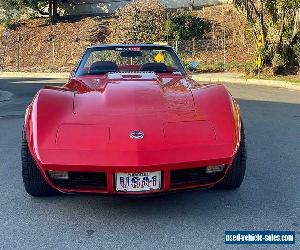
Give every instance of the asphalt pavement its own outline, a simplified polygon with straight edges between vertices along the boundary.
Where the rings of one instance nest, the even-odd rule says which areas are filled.
[[[86,195],[63,195],[45,198],[31,198],[25,191],[22,185],[20,152],[22,127],[25,109],[37,91],[46,84],[63,84],[64,80],[48,79],[13,79],[0,79],[0,91],[10,92],[9,99],[0,100],[0,185],[1,189],[0,202],[0,249],[204,249],[300,249],[300,91],[250,85],[226,84],[233,96],[237,98],[242,111],[246,133],[248,150],[248,165],[244,182],[239,190],[233,191],[207,190],[175,193],[166,195],[140,198],[109,197]],[[224,245],[224,230],[291,230],[296,232],[296,245],[265,246],[251,245]]]

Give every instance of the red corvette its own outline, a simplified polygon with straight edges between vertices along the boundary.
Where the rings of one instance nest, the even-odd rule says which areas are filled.
[[[25,189],[30,195],[37,196],[51,195],[59,192],[68,193],[80,192],[89,193],[138,195],[181,190],[185,189],[217,187],[227,189],[234,189],[240,186],[244,177],[246,166],[246,151],[244,130],[238,105],[223,85],[216,84],[208,85],[200,85],[189,78],[178,57],[171,47],[158,45],[104,45],[87,48],[68,82],[62,87],[46,87],[39,91],[27,109],[25,119],[22,148],[22,173]]]

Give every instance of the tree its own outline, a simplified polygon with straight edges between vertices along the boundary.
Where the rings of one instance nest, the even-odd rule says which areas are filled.
[[[62,6],[62,4],[72,4],[76,2],[77,1],[71,0],[0,0],[0,5],[1,9],[7,13],[6,16],[10,16],[12,11],[17,11],[21,12],[24,8],[29,8],[39,13],[39,15],[45,16],[49,16],[50,19],[52,24],[55,24],[58,20],[58,12],[59,6]]]
[[[22,9],[20,4],[21,0],[0,0],[0,23],[5,27],[8,29],[13,29],[15,28],[15,24],[13,21],[14,19],[18,17],[21,12],[21,8]]]
[[[295,55],[292,49],[300,34],[300,0],[233,0],[233,1],[237,8],[245,14],[250,26],[254,32],[257,39],[261,35],[263,38],[263,44],[261,53],[265,63],[268,65],[272,66],[274,74],[283,73],[293,69],[295,60]]]
[[[107,41],[111,43],[144,43],[155,42],[159,41],[163,38],[167,19],[167,10],[165,6],[161,4],[159,0],[133,0],[126,5],[116,11],[115,16],[115,20],[112,21],[109,28],[110,33],[108,37]]]
[[[23,0],[23,4],[31,8],[36,11],[41,15],[45,15],[49,16],[50,19],[52,24],[53,24],[57,23],[58,19],[58,6],[61,4],[68,3],[70,4],[74,1],[68,0]]]
[[[167,21],[166,32],[168,37],[172,39],[181,40],[190,40],[194,38],[203,38],[204,34],[210,30],[210,23],[194,15],[189,11],[181,9],[171,15],[171,18]]]

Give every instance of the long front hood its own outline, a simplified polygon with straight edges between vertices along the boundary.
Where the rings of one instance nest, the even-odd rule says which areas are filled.
[[[212,121],[207,118],[206,112],[196,107],[193,95],[191,90],[179,84],[164,86],[156,80],[137,81],[133,80],[120,81],[122,82],[109,81],[92,91],[74,94],[73,113],[65,116],[57,124],[55,137],[47,143],[40,144],[38,151],[42,164],[54,166],[66,165],[73,166],[108,166],[115,167],[128,166],[133,167],[169,164],[204,164],[208,161],[215,160],[229,163],[233,154],[233,148],[232,141],[219,140]],[[130,139],[130,133],[135,130],[141,130],[144,134],[144,138],[140,140]]]

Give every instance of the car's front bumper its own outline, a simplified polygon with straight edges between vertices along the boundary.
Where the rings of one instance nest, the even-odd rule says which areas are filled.
[[[65,180],[59,180],[51,178],[48,171],[43,172],[45,178],[49,185],[58,190],[65,193],[87,193],[106,194],[129,195],[142,195],[159,193],[183,190],[187,189],[208,188],[213,186],[221,180],[222,180],[228,171],[229,165],[225,165],[224,171],[216,173],[206,173],[206,166],[185,168],[153,167],[133,172],[130,167],[127,172],[133,173],[142,172],[161,171],[161,188],[156,190],[132,192],[122,191],[117,191],[116,188],[116,177],[115,179],[116,172],[108,170],[106,171],[92,172],[76,171],[78,172],[69,171],[69,179]],[[125,171],[123,167],[121,171]]]
[[[222,145],[217,145],[213,147],[206,146],[205,153],[196,147],[189,148],[190,150],[182,152],[178,151],[161,151],[148,155],[142,154],[138,154],[138,162],[129,162],[123,161],[121,157],[118,162],[122,162],[122,166],[111,160],[114,164],[104,164],[100,161],[98,152],[83,151],[77,152],[69,150],[31,150],[31,153],[47,183],[55,189],[65,193],[86,193],[107,194],[132,195],[151,194],[189,189],[208,188],[213,186],[223,179],[229,169],[235,154],[229,148]],[[116,191],[115,173],[134,173],[155,172],[161,170],[161,188],[157,190],[133,192]],[[75,181],[72,183],[59,183],[50,178],[49,171],[66,171],[77,174],[87,173],[94,185],[89,185],[89,180],[83,185]],[[226,166],[223,172],[214,175],[205,173],[206,166],[215,166],[224,164]],[[155,159],[158,163],[163,158],[162,164],[151,164]],[[187,155],[181,156],[186,152],[191,152]],[[190,161],[182,161],[187,158]]]

